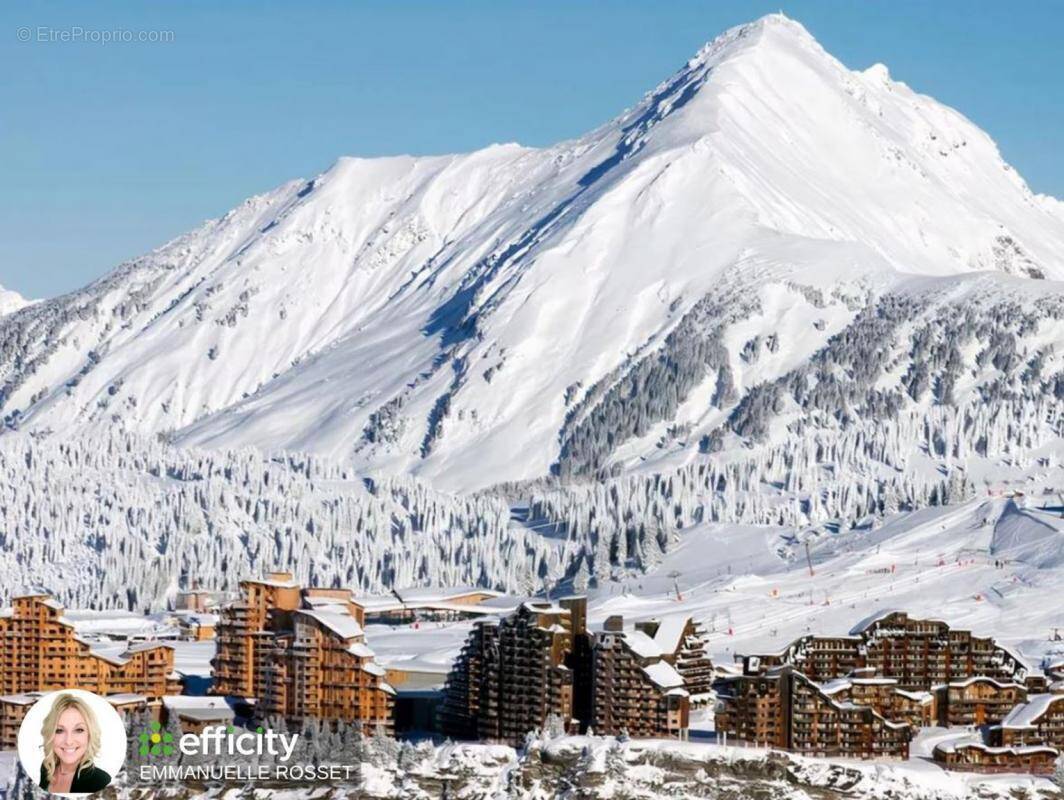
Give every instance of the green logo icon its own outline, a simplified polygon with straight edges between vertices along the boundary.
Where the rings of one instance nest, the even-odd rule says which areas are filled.
[[[162,726],[159,722],[151,722],[150,727],[151,731],[142,733],[138,737],[140,742],[139,753],[143,756],[168,756],[173,755],[174,751],[172,734],[161,730]]]

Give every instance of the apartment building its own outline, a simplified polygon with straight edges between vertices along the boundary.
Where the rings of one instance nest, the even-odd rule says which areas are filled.
[[[836,699],[808,677],[785,665],[762,673],[729,677],[719,684],[716,725],[719,736],[755,745],[782,749],[813,756],[856,758],[907,758],[913,728],[906,722],[892,722],[870,706]]]
[[[182,687],[173,671],[173,647],[164,641],[142,641],[115,646],[111,643],[93,641],[79,633],[76,623],[65,615],[65,609],[44,590],[32,589],[16,594],[10,608],[0,611],[0,692],[7,695],[52,691],[67,688],[80,688],[102,695],[129,693],[143,695],[154,701],[168,694],[180,693]]]
[[[17,746],[17,736],[23,720],[29,710],[46,692],[34,691],[12,695],[0,696],[0,750],[14,750]],[[158,704],[151,705],[145,696],[131,693],[111,694],[106,698],[119,714],[124,718],[146,710],[158,714]]]
[[[661,658],[676,669],[684,680],[684,687],[688,693],[692,707],[710,702],[713,698],[712,687],[715,675],[714,667],[707,650],[707,638],[704,627],[688,615],[672,615],[635,623],[635,627],[650,637],[661,651]]]
[[[991,743],[996,746],[1006,747],[1019,746],[1049,746],[1064,751],[1064,694],[1039,694],[1029,696],[1026,702],[1013,708],[1000,724],[990,729]]]
[[[846,702],[870,707],[886,719],[893,722],[907,723],[914,728],[935,725],[937,708],[936,695],[930,692],[913,692],[899,688],[897,679],[876,676],[873,669],[863,668],[854,671],[850,676],[825,682],[819,688],[838,702]]]
[[[1028,695],[1026,687],[1021,684],[981,676],[953,682],[939,688],[939,721],[943,726],[952,727],[993,725],[1001,723],[1016,706],[1026,702]]]
[[[665,657],[661,644],[648,634],[647,630],[657,633],[663,629],[659,622],[646,628],[625,629],[622,616],[612,616],[607,620],[603,631],[594,636],[591,704],[592,712],[589,719],[596,733],[616,735],[623,731],[634,737],[673,738],[686,738],[689,726],[690,698],[683,675]],[[672,644],[679,650],[680,642],[678,637]],[[668,655],[675,660],[677,652]]]
[[[254,579],[241,581],[241,597],[222,608],[216,628],[216,654],[212,662],[214,683],[213,692],[220,695],[249,698],[257,696],[256,679],[257,650],[260,645],[271,649],[274,634],[269,625],[270,617],[299,608],[301,601],[301,588],[289,572],[274,572],[259,580]]]
[[[739,676],[731,676],[722,680],[718,685],[715,715],[715,726],[718,737],[760,747],[787,748],[790,739],[789,726],[790,718],[784,711],[784,683],[789,681],[790,668],[781,666],[761,671],[759,664],[753,664],[755,670]]]
[[[929,690],[935,686],[978,676],[994,678],[1003,681],[1024,681],[1029,671],[1027,665],[1009,650],[996,644],[992,638],[975,636],[969,631],[951,629],[945,622],[910,618],[905,612],[896,611],[878,615],[858,625],[852,632],[862,637],[865,666],[875,669],[878,674],[898,678],[900,687],[911,690]]]
[[[693,696],[703,703],[712,695],[713,666],[708,656],[701,628],[688,616],[680,615],[642,621],[626,626],[622,616],[610,617],[601,631],[591,633],[586,626],[586,597],[569,597],[557,602],[527,602],[503,618],[477,622],[447,678],[439,718],[441,730],[456,738],[497,740],[520,744],[529,731],[542,727],[550,716],[559,717],[567,730],[615,734],[625,731],[631,736],[686,738]]]
[[[1009,746],[1005,747],[988,745],[975,736],[958,741],[951,741],[935,745],[932,756],[934,761],[949,770],[985,773],[1015,773],[1052,774],[1060,752],[1055,748],[1044,746]]]
[[[0,750],[14,750],[17,745],[17,735],[23,719],[30,708],[38,700],[42,693],[36,692],[32,693],[23,693],[12,695],[0,696]]]
[[[262,716],[277,714],[296,725],[307,719],[355,722],[391,729],[395,690],[385,680],[385,670],[374,661],[374,654],[365,641],[362,609],[345,589],[301,588],[289,573],[273,573],[262,580],[242,581],[242,597],[223,610],[217,636],[218,649],[215,661],[215,694],[254,699]]]
[[[1003,682],[1024,683],[1032,671],[1019,657],[990,638],[974,636],[970,631],[951,629],[945,622],[912,618],[902,610],[879,613],[859,623],[845,636],[807,635],[796,640],[779,653],[743,656],[745,671],[764,670],[787,665],[799,670],[813,681],[821,682],[844,677],[859,669],[869,668],[879,676],[897,679],[899,689],[910,691],[932,691],[935,687],[975,677],[988,677]]]
[[[574,695],[588,693],[586,598],[574,597],[557,602],[525,602],[513,613],[500,620],[484,620],[476,624],[446,682],[444,699],[440,712],[440,726],[447,735],[462,738],[475,738],[521,744],[528,731],[542,727],[552,715],[558,717],[567,730],[577,731],[579,725],[574,708]],[[585,666],[575,663],[581,658],[582,653]]]

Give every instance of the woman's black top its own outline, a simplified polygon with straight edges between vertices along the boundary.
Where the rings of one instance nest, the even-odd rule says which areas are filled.
[[[75,773],[69,793],[90,793],[100,791],[111,783],[111,776],[105,771],[93,765],[91,765]],[[39,784],[42,790],[48,791],[48,778],[46,770],[42,764]]]

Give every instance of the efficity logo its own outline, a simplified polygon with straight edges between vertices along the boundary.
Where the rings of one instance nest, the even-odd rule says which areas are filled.
[[[239,732],[233,725],[220,725],[206,728],[198,734],[190,733],[182,735],[175,746],[185,755],[279,755],[282,761],[287,761],[294,751],[298,734],[279,734],[259,726],[254,732]],[[138,738],[140,755],[150,757],[156,756],[165,757],[175,755],[174,735],[162,729],[160,722],[155,721],[150,724],[150,730],[141,733]]]
[[[159,723],[151,723],[150,730],[139,735],[139,752],[149,757],[174,755],[177,750],[184,756],[207,756],[210,763],[170,764],[141,764],[140,777],[142,781],[181,780],[240,782],[261,780],[302,781],[350,781],[357,766],[345,764],[289,764],[297,745],[299,734],[278,733],[259,726],[253,731],[239,729],[231,725],[208,726],[198,733],[186,733],[176,738],[163,730]],[[272,763],[261,763],[258,757],[273,756]]]
[[[140,734],[138,738],[140,743],[139,752],[140,756],[170,756],[174,754],[173,737],[171,733],[162,730],[161,724],[154,720],[150,725],[150,730]]]

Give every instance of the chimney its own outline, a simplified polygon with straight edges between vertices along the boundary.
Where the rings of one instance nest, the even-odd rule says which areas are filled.
[[[578,636],[586,633],[587,610],[587,600],[586,596],[572,596],[559,599],[559,605],[570,612],[571,630],[573,636]]]

